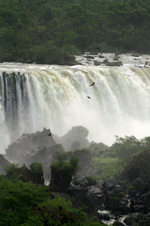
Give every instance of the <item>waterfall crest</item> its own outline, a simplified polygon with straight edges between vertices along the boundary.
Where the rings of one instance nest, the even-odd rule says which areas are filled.
[[[142,138],[149,135],[150,127],[150,68],[113,67],[79,66],[79,65],[70,67],[66,66],[33,65],[21,64],[15,64],[1,64],[0,69],[0,152],[3,153],[8,144],[18,138],[24,133],[30,133],[43,130],[43,127],[50,128],[53,133],[60,136],[67,132],[73,126],[83,125],[89,130],[89,141],[102,142],[109,145],[113,143],[115,139],[114,135],[122,136],[129,135],[133,135],[138,138]],[[96,82],[93,86],[89,86],[92,82]]]

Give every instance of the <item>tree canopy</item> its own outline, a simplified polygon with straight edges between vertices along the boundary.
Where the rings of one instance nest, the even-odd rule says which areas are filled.
[[[48,192],[48,188],[41,186],[37,186],[32,183],[26,183],[18,180],[12,179],[8,179],[7,177],[0,175],[0,192],[1,190],[0,198],[0,226],[9,226],[7,225],[16,226],[60,226],[58,225],[67,226],[96,226],[100,226],[103,224],[96,222],[91,222],[88,217],[81,209],[73,208],[71,202],[59,197],[51,198],[51,194]]]
[[[33,0],[32,2],[28,0],[1,0],[0,3],[0,61],[10,61],[31,62],[55,64],[65,64],[70,62],[70,57],[83,51],[102,52],[121,52],[134,51],[144,53],[150,53],[150,7],[149,0],[85,0],[54,0]]]

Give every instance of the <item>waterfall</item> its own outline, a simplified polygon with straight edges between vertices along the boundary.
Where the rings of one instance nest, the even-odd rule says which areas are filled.
[[[133,135],[139,138],[150,135],[150,68],[129,67],[83,66],[79,65],[75,66],[36,65],[4,63],[0,65],[0,153],[4,153],[4,149],[13,141],[18,138],[24,133],[31,133],[43,130],[43,127],[50,128],[53,134],[60,136],[64,134],[74,126],[82,125],[89,130],[89,135],[88,139],[91,141],[100,142],[110,145],[115,141],[115,135],[122,136],[129,135]],[[96,82],[93,86],[89,86],[92,82]]]

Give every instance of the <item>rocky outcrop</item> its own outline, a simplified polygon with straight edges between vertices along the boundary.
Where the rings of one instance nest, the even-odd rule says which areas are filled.
[[[73,151],[79,149],[87,148],[89,146],[89,142],[87,138],[88,134],[88,130],[85,127],[81,126],[75,126],[77,127],[72,127],[72,128],[68,133],[61,137],[54,136],[54,138],[57,144],[58,143],[62,144],[62,147],[63,145],[65,151]]]
[[[79,207],[89,214],[97,214],[98,209],[104,208],[103,207],[104,199],[104,195],[102,190],[103,184],[103,182],[101,181],[97,182],[93,180],[93,183],[89,182],[85,177],[74,177],[70,186],[68,190],[68,194],[72,197],[73,197],[73,203],[75,207]]]
[[[127,192],[124,185],[119,182],[116,180],[112,178],[107,182],[104,183],[103,188],[104,195],[105,199],[104,204],[105,208],[110,210],[115,213],[120,214],[125,214],[129,212],[130,212],[130,208],[129,199]]]
[[[20,163],[20,160],[23,159],[27,158],[27,156],[36,152],[38,152],[38,148],[41,147],[51,147],[56,144],[55,143],[55,142],[52,135],[50,130],[44,128],[43,131],[34,133],[32,134],[24,134],[17,140],[11,144],[10,144],[6,150],[6,152],[7,158],[16,163]]]
[[[50,166],[57,154],[61,154],[64,153],[63,148],[60,144],[56,144],[53,138],[53,136],[50,130],[44,128],[43,131],[34,133],[35,134],[25,134],[20,138],[9,146],[6,151],[6,156],[11,162],[19,164],[21,167],[24,163],[28,168],[33,162],[38,162],[42,164],[43,165],[44,177],[46,181],[50,181]]]
[[[150,217],[149,215],[145,215],[138,213],[133,213],[135,214],[131,214],[125,218],[124,222],[125,224],[131,226],[129,225],[134,226],[149,226],[150,224]]]

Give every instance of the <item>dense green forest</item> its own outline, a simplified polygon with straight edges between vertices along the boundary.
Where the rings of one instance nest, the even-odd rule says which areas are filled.
[[[31,62],[55,64],[61,64],[70,63],[74,54],[79,54],[84,51],[97,52],[123,52],[134,51],[144,53],[150,53],[150,7],[149,0],[71,0],[31,0],[0,0],[0,62],[7,61]]]
[[[96,222],[92,222],[89,218],[81,209],[73,208],[71,202],[59,197],[52,198],[50,192],[48,192],[48,188],[44,187],[39,187],[32,183],[25,183],[21,181],[12,179],[8,179],[7,177],[0,175],[0,188],[1,192],[0,199],[0,226],[61,226],[59,225],[66,226],[102,226],[103,224]]]

